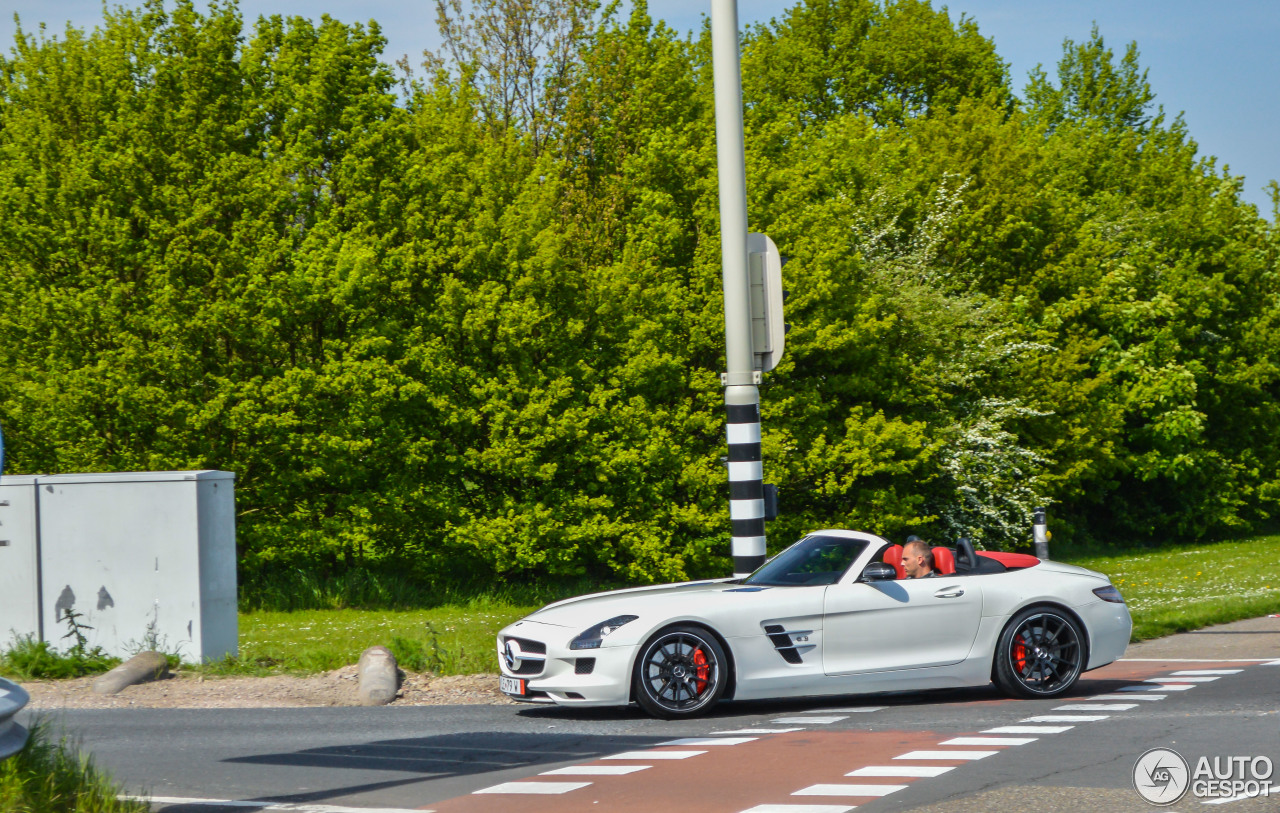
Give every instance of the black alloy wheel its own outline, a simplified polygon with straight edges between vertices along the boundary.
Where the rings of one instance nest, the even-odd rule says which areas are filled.
[[[1064,612],[1047,608],[1030,608],[1019,613],[1006,627],[998,642],[993,676],[996,683],[1007,695],[1026,698],[1044,698],[1057,696],[1067,691],[1075,684],[1083,670],[1085,653],[1083,636],[1077,623]]]
[[[715,638],[704,629],[692,626],[679,626],[662,631],[645,644],[636,663],[634,679],[635,697],[642,708],[655,717],[670,719],[693,717],[706,712],[723,696],[728,678],[728,665],[723,650]]]

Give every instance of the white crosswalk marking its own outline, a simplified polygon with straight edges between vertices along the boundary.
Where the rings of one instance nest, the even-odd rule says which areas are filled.
[[[935,777],[949,771],[954,770],[954,766],[929,766],[898,765],[894,766],[869,766],[861,768],[844,775],[850,777]]]
[[[730,746],[755,741],[757,737],[694,737],[679,739],[658,743],[658,746]]]
[[[969,737],[959,737],[938,743],[942,746],[1017,746],[1034,742],[1039,738],[989,737],[973,736]]]
[[[1201,670],[1184,670],[1171,673],[1175,676],[1193,676],[1216,675],[1230,675],[1237,674],[1243,671],[1242,669],[1221,669],[1217,670],[1207,669]]]
[[[847,813],[854,810],[857,806],[839,805],[778,804],[762,804],[740,812],[744,813]]]
[[[979,733],[988,734],[1048,734],[1061,733],[1070,730],[1075,727],[1071,725],[1058,726],[1040,725],[1010,725],[985,730]]]
[[[835,716],[825,716],[802,716],[775,718],[771,722],[782,725],[795,724],[829,724],[837,722],[841,720],[847,719],[847,715]]]
[[[855,784],[817,784],[792,793],[793,796],[868,796],[881,797],[905,789],[907,785]]]
[[[1056,723],[1060,722],[1073,723],[1094,722],[1109,719],[1111,715],[1079,715],[1062,714],[1058,715],[1040,715],[1022,719],[1018,722],[1029,723]]]
[[[1214,676],[1184,677],[1171,676],[1148,679],[1144,682],[1150,683],[1171,684],[1205,683],[1215,681],[1221,678]]]
[[[1112,703],[1108,704],[1100,703],[1095,704],[1091,703],[1078,703],[1055,707],[1052,711],[1122,711],[1135,708],[1140,704],[1134,703]]]
[[[543,772],[538,775],[625,775],[648,769],[649,765],[582,765],[580,766],[570,766]]]
[[[1157,682],[1150,685],[1134,685],[1121,687],[1116,691],[1123,692],[1142,692],[1151,691],[1155,692],[1166,691],[1183,691],[1197,688],[1192,684],[1162,683]]]
[[[661,760],[676,760],[689,758],[708,752],[700,750],[684,750],[680,751],[631,751],[603,757],[604,760],[637,760],[641,761],[654,759]]]
[[[835,708],[805,711],[804,714],[832,714],[855,713],[865,713],[879,711],[887,707],[849,707],[847,708]]]
[[[536,795],[558,795],[589,786],[592,782],[509,782],[474,791],[473,795],[485,794]]]
[[[1168,695],[1147,693],[1139,694],[1105,694],[1092,697],[1087,699],[1092,701],[1111,700],[1126,700],[1155,701],[1165,699]]]
[[[796,727],[792,728],[752,728],[711,732],[712,736],[727,735],[752,735],[773,734],[788,733],[805,730],[803,728]]]
[[[933,761],[942,760],[979,760],[1000,753],[999,751],[985,751],[963,750],[946,751],[936,750],[918,750],[894,757],[895,760],[929,760]]]

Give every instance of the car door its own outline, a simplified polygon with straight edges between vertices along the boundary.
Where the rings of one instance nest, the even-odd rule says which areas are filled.
[[[924,579],[842,583],[829,586],[824,597],[823,652],[824,672],[829,675],[849,674],[941,666],[957,663],[967,656],[976,637],[981,617],[982,601],[980,582],[973,577],[952,575]]]

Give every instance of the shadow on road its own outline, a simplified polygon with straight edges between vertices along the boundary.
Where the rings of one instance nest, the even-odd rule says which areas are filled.
[[[234,763],[296,767],[410,772],[418,776],[412,782],[427,776],[434,779],[572,761],[592,760],[618,752],[649,747],[671,737],[667,736],[610,736],[567,734],[497,732],[476,732],[384,740],[358,744],[326,746],[287,753],[266,754],[233,758],[224,761]]]

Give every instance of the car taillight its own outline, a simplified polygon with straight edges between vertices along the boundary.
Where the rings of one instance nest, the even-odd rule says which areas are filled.
[[[1126,602],[1118,590],[1114,585],[1107,585],[1107,586],[1094,589],[1093,593],[1101,599],[1108,602],[1123,604]]]

